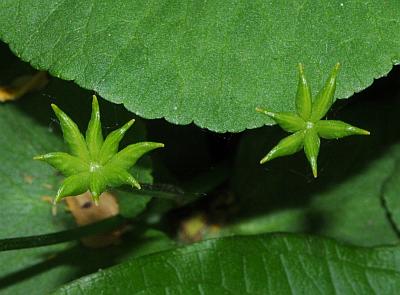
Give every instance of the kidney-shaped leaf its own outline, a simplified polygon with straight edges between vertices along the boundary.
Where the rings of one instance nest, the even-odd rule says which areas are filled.
[[[296,63],[303,62],[313,89],[319,89],[333,65],[339,61],[343,66],[340,74],[337,97],[346,97],[367,87],[374,78],[385,75],[400,58],[400,2],[395,0],[383,1],[292,1],[288,4],[282,1],[189,1],[179,0],[161,1],[101,0],[82,1],[44,0],[3,0],[0,4],[0,38],[10,44],[15,53],[38,68],[48,70],[55,76],[74,81],[83,87],[95,90],[107,100],[123,104],[130,110],[146,118],[164,117],[169,121],[180,124],[187,124],[193,121],[198,125],[216,131],[236,131],[274,123],[265,116],[255,113],[255,107],[262,106],[276,111],[293,110],[297,81]]]

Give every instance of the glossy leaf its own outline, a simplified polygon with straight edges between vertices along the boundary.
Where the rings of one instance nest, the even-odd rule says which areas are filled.
[[[306,65],[306,73],[314,73],[308,82],[313,89],[320,89],[328,72],[337,61],[343,65],[336,98],[345,98],[369,86],[375,78],[385,76],[400,59],[400,24],[397,20],[400,12],[400,4],[398,0],[378,1],[373,0],[359,1],[309,1],[297,0],[292,2],[255,0],[223,1],[195,1],[173,0],[168,2],[123,0],[116,3],[110,0],[79,1],[45,0],[2,0],[0,4],[0,38],[9,44],[18,56],[40,69],[49,70],[52,75],[73,81],[87,89],[92,89],[111,102],[123,103],[127,109],[145,118],[164,118],[176,124],[188,124],[193,122],[199,126],[218,132],[237,131],[274,123],[270,118],[254,115],[254,108],[263,105],[273,107],[273,111],[288,112],[296,110],[293,100],[297,82],[293,68],[300,62]]]
[[[75,281],[61,288],[53,294],[64,295],[111,293],[148,294],[284,294],[370,294],[394,294],[400,287],[400,247],[365,248],[349,247],[327,239],[280,234],[224,238],[205,241],[182,248],[141,257]]]

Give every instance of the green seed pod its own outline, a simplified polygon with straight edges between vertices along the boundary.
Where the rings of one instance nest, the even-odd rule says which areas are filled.
[[[311,128],[305,131],[304,142],[304,150],[307,158],[310,164],[312,169],[313,175],[316,179],[317,175],[317,160],[319,152],[320,144],[320,140],[316,131],[314,128]]]
[[[90,178],[89,191],[91,192],[93,200],[97,203],[101,194],[106,190],[107,186],[109,183],[107,179],[106,172],[101,168],[91,173]]]
[[[287,112],[281,112],[275,113],[264,109],[258,108],[256,108],[256,111],[267,115],[271,118],[284,130],[288,132],[295,132],[304,129],[305,127],[306,122],[300,117],[296,114],[291,113]]]
[[[58,202],[63,198],[67,196],[72,196],[81,194],[87,191],[89,187],[90,181],[90,173],[86,172],[80,172],[82,173],[75,174],[65,178],[58,191],[55,198],[54,203]]]
[[[269,116],[286,131],[295,132],[294,134],[283,139],[260,161],[261,164],[278,157],[292,154],[298,151],[303,147],[307,158],[311,166],[314,177],[317,177],[317,161],[320,145],[320,137],[328,139],[339,138],[350,135],[369,135],[368,131],[355,127],[341,121],[329,120],[321,120],[326,114],[333,102],[336,83],[336,78],[339,67],[339,63],[337,63],[330,76],[323,88],[318,94],[316,99],[311,104],[311,98],[310,89],[305,78],[303,66],[299,63],[299,80],[296,98],[296,113],[274,113],[264,109],[258,108],[256,110]]]
[[[130,121],[120,128],[109,134],[104,141],[101,129],[100,113],[97,98],[93,95],[92,108],[92,112],[86,133],[86,142],[75,123],[63,112],[57,106],[52,105],[53,109],[60,121],[65,141],[67,142],[73,155],[65,153],[57,152],[35,157],[34,159],[44,161],[51,165],[62,173],[67,176],[61,185],[56,195],[55,202],[60,201],[63,197],[77,195],[83,193],[89,190],[92,195],[93,200],[97,203],[101,194],[109,187],[115,187],[124,184],[140,189],[140,184],[128,171],[137,161],[142,156],[149,151],[165,146],[161,143],[149,142],[143,142],[130,145],[118,152],[119,144],[127,130],[132,126],[134,120]]]
[[[303,145],[304,137],[304,131],[300,131],[295,133],[294,134],[284,138],[260,161],[260,164],[263,164],[275,158],[290,155],[295,153],[302,149]]]
[[[51,104],[52,109],[53,107],[54,112],[59,119],[65,142],[68,144],[72,155],[76,156],[84,160],[89,161],[89,154],[86,143],[84,138],[80,132],[78,126],[70,119],[68,115],[67,115],[54,104]]]
[[[109,182],[111,186],[116,187],[120,186],[124,184],[131,185],[132,187],[136,187],[137,189],[141,189],[141,187],[137,180],[129,173],[125,170],[118,168],[114,168],[110,167],[107,170]]]
[[[88,170],[89,164],[83,161],[79,158],[66,153],[60,152],[54,152],[43,155],[34,157],[35,160],[41,160],[46,162],[61,172],[63,175],[68,176],[86,171]]]
[[[160,143],[152,142],[143,142],[134,144],[128,146],[119,152],[106,163],[111,167],[118,167],[122,169],[127,170],[131,168],[135,164],[138,159],[146,153],[157,148],[164,147],[164,144]]]
[[[337,63],[332,71],[330,76],[327,80],[324,86],[321,90],[317,95],[315,100],[312,106],[312,111],[310,119],[311,122],[316,122],[322,119],[326,114],[332,105],[334,101],[334,95],[336,88],[336,78],[341,64]]]
[[[110,133],[106,138],[101,148],[99,156],[100,162],[102,164],[104,164],[116,154],[118,150],[120,142],[124,136],[126,132],[133,124],[135,120],[133,119],[132,119],[120,128]]]
[[[315,125],[319,136],[326,139],[336,139],[352,135],[369,135],[370,132],[340,121],[334,120],[320,120]]]
[[[92,112],[90,121],[89,121],[86,133],[86,142],[89,149],[90,156],[93,158],[96,158],[102,146],[103,142],[103,138],[101,125],[99,107],[97,97],[93,94],[92,108]]]
[[[297,114],[306,121],[310,118],[312,108],[312,104],[311,91],[306,79],[304,72],[304,68],[302,64],[300,63],[298,64],[299,72],[299,79],[297,92],[296,97],[296,106]]]

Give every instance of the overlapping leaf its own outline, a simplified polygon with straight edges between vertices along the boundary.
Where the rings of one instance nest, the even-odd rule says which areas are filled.
[[[312,89],[320,89],[325,75],[335,63],[340,62],[343,66],[338,85],[337,97],[346,97],[369,86],[374,78],[385,75],[400,59],[400,2],[396,0],[382,1],[323,1],[297,0],[290,3],[279,1],[195,1],[173,0],[164,2],[154,1],[129,1],[93,0],[89,1],[37,0],[18,1],[4,0],[0,4],[0,38],[8,43],[18,56],[39,68],[49,70],[54,76],[76,81],[79,85],[96,91],[107,100],[123,104],[134,113],[147,118],[165,117],[168,121],[180,124],[187,124],[193,121],[198,125],[218,132],[237,131],[273,123],[270,119],[254,113],[255,106],[267,105],[274,111],[293,111],[297,80],[294,69],[299,61],[305,64]]]

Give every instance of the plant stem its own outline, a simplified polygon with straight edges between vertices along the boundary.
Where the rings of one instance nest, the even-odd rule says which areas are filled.
[[[4,239],[0,240],[0,251],[6,251],[20,249],[37,247],[56,244],[65,242],[73,240],[77,240],[83,237],[89,236],[110,231],[120,226],[126,220],[122,217],[118,215],[113,217],[88,225],[68,230],[48,234],[15,238]]]
[[[141,190],[127,186],[123,186],[117,189],[123,191],[132,193],[133,192],[137,193],[141,195],[144,195],[156,198],[166,199],[175,202],[179,204],[185,204],[201,197],[203,195],[200,193],[193,193],[184,191],[180,188],[172,185],[166,184],[141,184]]]

